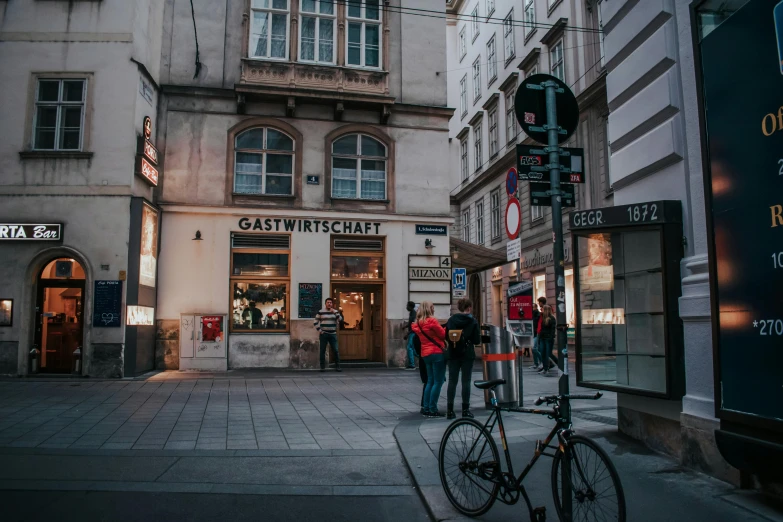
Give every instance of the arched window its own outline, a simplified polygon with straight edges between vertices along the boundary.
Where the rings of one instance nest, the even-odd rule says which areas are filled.
[[[375,138],[361,134],[351,134],[335,140],[332,146],[332,197],[346,199],[387,200],[387,194],[386,179],[387,175],[387,147]]]
[[[294,140],[286,134],[272,128],[256,127],[245,131],[237,135],[235,139],[235,154],[234,193],[241,194],[280,195],[293,195]]]

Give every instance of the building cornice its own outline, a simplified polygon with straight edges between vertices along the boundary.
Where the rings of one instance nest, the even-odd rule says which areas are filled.
[[[530,68],[530,66],[537,62],[541,53],[541,47],[533,47],[530,51],[520,62],[517,67],[517,68],[523,72]]]
[[[498,92],[494,92],[491,96],[489,96],[485,103],[481,106],[485,110],[489,110],[493,105],[497,105],[497,104],[499,100],[499,94]]]
[[[509,74],[507,78],[499,85],[498,89],[501,91],[506,91],[511,85],[516,86],[517,80],[518,82],[519,73],[515,71]]]
[[[568,23],[568,18],[561,17],[556,21],[540,40],[541,43],[548,46],[563,33]]]

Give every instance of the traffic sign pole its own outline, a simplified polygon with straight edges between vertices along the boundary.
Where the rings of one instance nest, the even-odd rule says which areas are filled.
[[[553,248],[555,285],[555,311],[558,328],[556,336],[559,364],[563,372],[559,382],[559,395],[569,395],[569,385],[567,351],[567,332],[563,327],[566,323],[565,279],[562,211],[560,191],[559,146],[559,128],[557,122],[556,97],[558,86],[554,81],[548,81],[541,84],[545,87],[546,97],[548,144],[550,171],[552,219],[555,243]],[[566,522],[572,522],[571,487],[570,480],[571,470],[570,455],[566,454],[561,463],[563,515]],[[570,403],[567,399],[561,402],[561,415],[570,421],[571,417]]]

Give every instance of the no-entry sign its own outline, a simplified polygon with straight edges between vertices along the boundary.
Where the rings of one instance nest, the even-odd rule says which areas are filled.
[[[513,240],[517,238],[519,234],[521,226],[521,207],[517,198],[513,197],[509,197],[505,215],[505,223],[508,239]]]

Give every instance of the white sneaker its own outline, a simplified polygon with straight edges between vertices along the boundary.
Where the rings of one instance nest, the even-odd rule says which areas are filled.
[[[539,374],[543,376],[548,376],[549,374],[549,370],[544,370],[539,372]]]
[[[530,365],[529,369],[536,370],[538,370],[539,366],[535,364],[531,366]]]

